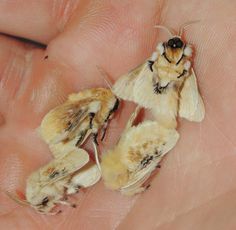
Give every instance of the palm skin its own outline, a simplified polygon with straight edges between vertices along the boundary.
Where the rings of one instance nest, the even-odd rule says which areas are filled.
[[[117,229],[235,229],[236,199],[236,184],[233,179],[236,175],[236,134],[234,122],[236,111],[235,105],[236,83],[234,71],[236,47],[235,40],[235,2],[230,0],[226,1],[215,0],[199,1],[195,0],[165,1],[134,0],[130,1],[87,0],[77,1],[18,1],[0,1],[0,32],[35,40],[47,45],[47,49],[22,42],[4,35],[0,36],[0,145],[0,227],[4,229]],[[26,178],[33,171],[51,159],[50,152],[36,132],[42,118],[49,110],[64,101],[68,94],[89,87],[106,86],[97,69],[97,65],[106,70],[115,80],[122,74],[135,67],[151,55],[157,41],[167,39],[165,34],[154,29],[152,25],[161,24],[178,29],[182,23],[200,18],[200,23],[190,26],[185,33],[186,40],[194,45],[196,52],[194,60],[194,66],[198,79],[200,89],[206,108],[206,119],[199,124],[181,120],[179,124],[180,140],[174,150],[169,153],[163,162],[161,170],[153,179],[150,189],[140,195],[131,198],[122,196],[117,192],[107,190],[101,182],[87,191],[76,196],[78,208],[63,208],[62,214],[55,216],[43,216],[34,212],[31,208],[18,205],[7,197],[3,191],[24,191]],[[105,147],[113,143],[119,134],[131,109],[123,106],[121,112],[111,124],[106,141]]]

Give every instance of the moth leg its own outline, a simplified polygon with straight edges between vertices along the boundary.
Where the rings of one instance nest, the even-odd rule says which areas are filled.
[[[93,124],[92,123],[95,116],[95,113],[91,113],[93,112],[89,113],[89,114],[90,119],[89,124],[91,130],[93,128]]]
[[[108,123],[109,122],[105,122],[103,126],[102,131],[101,141],[103,141],[105,137],[107,129]]]
[[[97,132],[92,134],[93,143],[94,143],[98,146],[99,145],[97,140],[98,134]]]
[[[148,60],[148,66],[149,68],[153,73],[153,69],[154,61]]]
[[[188,74],[191,66],[191,62],[190,61],[186,61],[184,64],[184,68],[183,72],[176,78],[179,78],[186,75],[187,72]]]
[[[187,73],[187,70],[184,69],[183,72],[176,78],[179,78],[183,76]]]
[[[96,163],[99,170],[101,173],[101,168],[98,154],[98,150],[96,142],[93,142],[94,154]]]
[[[75,145],[78,147],[82,145],[85,141],[90,133],[88,131],[89,128],[86,129],[81,131],[80,134],[80,135]]]
[[[164,86],[160,86],[159,82],[158,84],[157,82],[154,86],[153,84],[154,88],[154,92],[157,94],[160,94],[164,92],[168,86],[170,84],[168,83]]]
[[[89,123],[87,127],[83,130],[80,132],[80,136],[76,143],[77,148],[78,147],[81,146],[90,134],[92,132],[87,132],[92,129],[93,129],[93,120],[95,116],[95,113],[89,113]]]
[[[120,103],[119,99],[116,99],[116,101],[113,107],[109,112],[105,120],[104,119],[104,124],[102,128],[102,132],[101,141],[103,141],[105,137],[107,129],[108,123],[111,118],[113,115],[115,111],[117,111],[118,108]]]

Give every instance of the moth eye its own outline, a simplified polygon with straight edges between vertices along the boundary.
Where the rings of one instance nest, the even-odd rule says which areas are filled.
[[[174,49],[177,48],[182,48],[183,47],[183,43],[181,39],[177,37],[170,39],[167,44],[168,46]]]
[[[173,47],[174,42],[173,39],[171,39],[169,40],[167,45],[171,47]]]
[[[180,39],[176,44],[177,48],[181,48],[183,45],[183,43]]]

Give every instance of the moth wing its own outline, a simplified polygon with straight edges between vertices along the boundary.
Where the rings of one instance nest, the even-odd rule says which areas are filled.
[[[101,172],[95,163],[91,163],[89,164],[88,164],[80,170],[74,174],[72,178],[68,187],[67,193],[70,194],[76,193],[79,186],[80,187],[86,188],[93,185],[99,181],[101,177]]]
[[[88,154],[85,150],[78,148],[73,147],[75,148],[68,149],[69,152],[65,155],[63,157],[54,159],[46,165],[41,168],[37,171],[31,174],[27,181],[27,188],[30,193],[30,189],[35,190],[37,185],[40,188],[49,184],[55,183],[55,182],[64,178],[78,170],[88,163],[89,159],[89,155]]]
[[[150,69],[147,62],[145,65],[142,70],[140,74],[138,76],[135,82],[135,84],[133,90],[134,99],[132,100],[141,106],[145,108],[152,108],[157,107],[160,102],[160,96],[154,92],[154,88],[153,83],[154,74]],[[157,80],[156,77],[155,80]]]
[[[154,157],[152,161],[146,166],[142,168],[137,170],[131,174],[129,181],[126,185],[121,188],[121,192],[124,194],[131,195],[140,192],[144,189],[142,185],[149,177],[154,170],[165,154],[171,150],[176,144],[178,140],[179,136],[178,132],[174,129],[167,129],[161,126],[158,122],[152,121],[145,121],[136,127],[134,127],[127,132],[126,137],[123,141],[122,145],[126,146],[134,140],[138,143],[142,143],[142,139],[144,140],[143,144],[155,142],[156,148],[158,151],[158,155]],[[126,165],[129,166],[130,162],[123,158],[123,162],[126,162]],[[142,133],[146,133],[145,137],[142,136]],[[143,159],[139,162],[141,163]],[[136,145],[134,142],[134,146]]]
[[[142,72],[145,67],[146,69],[146,63],[140,65],[139,66],[132,70],[128,73],[120,77],[115,83],[112,88],[113,93],[120,98],[124,100],[134,101],[134,96],[133,92],[134,86],[138,77]]]
[[[126,195],[131,196],[137,193],[139,193],[145,190],[146,189],[142,186],[145,182],[150,176],[153,170],[154,171],[156,167],[157,166],[152,163],[152,167],[150,166],[144,170],[142,170],[136,173],[125,187],[124,185],[120,190],[122,194]]]
[[[49,144],[54,144],[59,142],[67,138],[71,131],[73,131],[79,124],[82,121],[88,116],[88,110],[87,106],[84,106],[78,109],[75,109],[75,104],[73,103],[67,103],[69,104],[64,104],[57,107],[49,112],[43,119],[41,123],[39,131],[42,138]]]
[[[204,106],[203,101],[199,93],[197,83],[196,77],[194,72],[192,68],[191,73],[191,74],[185,81],[183,87],[180,93],[179,115],[179,116],[187,119],[191,121],[195,121],[198,122],[202,121],[205,115],[205,110]]]

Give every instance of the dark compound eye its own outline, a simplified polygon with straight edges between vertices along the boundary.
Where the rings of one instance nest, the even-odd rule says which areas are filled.
[[[170,47],[173,47],[174,43],[174,41],[175,40],[171,39],[169,40],[167,45]]]
[[[177,37],[175,37],[173,38],[169,40],[168,39],[167,45],[172,48],[174,49],[177,48],[182,48],[184,44],[183,43],[181,39]]]

